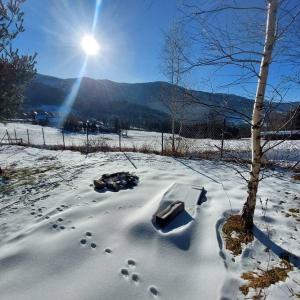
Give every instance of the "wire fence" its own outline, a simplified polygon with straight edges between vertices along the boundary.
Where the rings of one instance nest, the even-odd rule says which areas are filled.
[[[173,133],[150,131],[135,129],[126,130],[120,128],[116,133],[91,132],[87,126],[84,131],[78,132],[72,132],[50,127],[45,127],[38,125],[19,123],[8,123],[0,126],[0,144],[19,145],[26,146],[43,147],[48,149],[73,150],[77,150],[87,154],[92,152],[101,151],[126,151],[152,153],[192,158],[237,159],[249,159],[251,155],[251,148],[250,139],[246,138],[242,139],[236,139],[228,138],[227,132],[222,127],[219,131],[203,132],[203,127],[187,126]],[[294,162],[300,161],[300,140],[287,140],[268,152],[265,158],[271,160]],[[270,141],[269,144],[271,146],[278,141]]]

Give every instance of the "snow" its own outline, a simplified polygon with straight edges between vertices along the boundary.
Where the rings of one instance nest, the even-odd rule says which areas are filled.
[[[122,137],[121,146],[124,148],[146,149],[156,151],[161,151],[161,132],[150,132],[134,130],[128,130],[128,137]],[[43,145],[43,140],[42,127],[38,125],[15,123],[10,123],[4,124],[0,123],[0,141],[7,129],[13,139],[16,131],[17,138],[22,138],[26,144],[28,140],[27,133],[27,128],[29,133],[29,140],[31,144]],[[269,160],[282,161],[287,161],[293,164],[300,160],[300,140],[286,140],[278,145],[277,147],[270,150],[266,155]],[[180,144],[179,149],[186,150],[190,153],[210,151],[211,152],[219,152],[221,145],[221,140],[211,139],[202,139],[180,138],[175,142]],[[245,158],[250,158],[251,143],[250,139],[236,139],[234,140],[224,140],[225,155],[232,156],[239,156]],[[119,147],[119,136],[116,134],[89,134],[89,143],[92,145],[106,144],[113,147]],[[63,140],[62,134],[59,129],[45,126],[43,127],[46,145],[63,145]],[[65,133],[65,142],[66,146],[81,145],[85,145],[86,141],[86,134],[70,133]],[[164,149],[171,149],[171,134],[164,134]],[[271,147],[281,141],[269,141],[265,147]]]
[[[0,151],[1,167],[9,167],[19,171],[37,169],[42,172],[28,172],[18,179],[12,192],[0,193],[1,230],[0,235],[0,287],[1,299],[103,299],[107,300],[126,299],[190,299],[245,299],[237,287],[245,283],[240,277],[242,273],[257,266],[265,268],[281,261],[272,251],[265,252],[268,236],[275,245],[300,256],[299,220],[292,216],[286,217],[289,208],[300,208],[299,198],[300,186],[288,172],[267,171],[268,177],[260,185],[255,224],[262,233],[244,248],[243,254],[232,261],[232,256],[224,247],[221,236],[221,229],[225,216],[240,209],[246,197],[246,185],[230,164],[213,161],[196,161],[136,153],[126,153],[138,168],[136,170],[122,153],[97,153],[86,156],[76,152],[48,150],[14,146],[1,146]],[[185,201],[189,222],[177,222],[167,230],[159,230],[152,223],[153,215],[162,203],[170,199]],[[135,189],[101,193],[94,190],[92,182],[103,174],[128,170],[139,176],[139,184]],[[299,294],[300,270],[295,267],[286,281],[272,286],[266,290],[267,299],[290,299],[291,291]],[[189,188],[200,186],[207,190],[206,201],[196,206]]]

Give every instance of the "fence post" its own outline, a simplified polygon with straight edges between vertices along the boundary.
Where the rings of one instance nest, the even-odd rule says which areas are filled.
[[[17,144],[17,138],[16,129],[14,128],[15,141]]]
[[[121,124],[120,119],[118,119],[118,123],[119,127],[118,125],[119,129],[119,150],[122,151],[121,142],[121,133],[122,135]]]
[[[222,161],[223,157],[224,141],[224,136],[226,125],[226,119],[224,118],[223,122],[223,126],[221,136],[222,140],[221,141],[220,158]]]
[[[161,154],[163,154],[164,150],[164,134],[165,133],[161,132]]]
[[[62,128],[62,132],[63,144],[63,148],[65,151],[65,140],[64,131]]]
[[[88,153],[89,144],[88,129],[88,125],[89,125],[87,121],[86,126],[86,156]]]
[[[8,143],[11,144],[11,140],[7,129],[6,130],[6,134],[8,139]]]
[[[44,147],[46,145],[45,141],[44,130],[42,126],[42,129],[43,141]]]
[[[29,135],[29,131],[27,127],[27,138],[28,146],[30,144]]]
[[[121,151],[122,150],[121,143],[121,130],[119,130],[119,150]]]

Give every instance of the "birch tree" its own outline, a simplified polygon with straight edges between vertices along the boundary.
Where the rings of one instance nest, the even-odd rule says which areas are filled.
[[[261,60],[259,75],[257,84],[257,88],[253,110],[252,116],[251,137],[251,163],[250,178],[248,184],[248,196],[243,208],[242,217],[245,223],[245,229],[248,231],[252,229],[253,225],[253,220],[256,203],[256,197],[258,188],[262,154],[261,143],[261,129],[263,118],[263,112],[265,95],[268,78],[269,68],[271,62],[273,49],[276,39],[276,26],[277,18],[278,0],[269,0],[268,4],[265,39],[265,43]]]
[[[242,209],[241,216],[244,223],[246,232],[250,233],[252,229],[258,189],[263,156],[273,147],[267,146],[267,142],[261,143],[261,131],[271,106],[272,94],[282,97],[277,86],[279,82],[273,83],[271,65],[292,64],[297,70],[299,58],[299,50],[293,46],[299,35],[299,27],[300,4],[296,2],[284,0],[277,0],[257,1],[252,5],[243,1],[226,0],[224,1],[184,1],[185,23],[190,29],[190,35],[194,43],[193,56],[184,56],[189,66],[188,70],[201,68],[207,71],[213,68],[215,74],[219,72],[223,75],[227,86],[238,86],[250,92],[254,100],[252,115],[249,119],[243,110],[232,112],[239,116],[251,125],[251,164],[248,178],[243,177],[247,182],[247,198]],[[236,76],[233,80],[228,80],[225,73],[226,67],[230,74],[234,69]],[[250,90],[256,89],[255,93]],[[227,107],[222,107],[224,111]]]

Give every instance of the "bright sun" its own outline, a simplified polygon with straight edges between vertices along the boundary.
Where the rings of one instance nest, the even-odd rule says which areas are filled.
[[[96,39],[91,35],[86,35],[82,38],[81,42],[81,46],[85,53],[90,56],[95,55],[99,52],[99,48],[100,48],[98,43]]]

